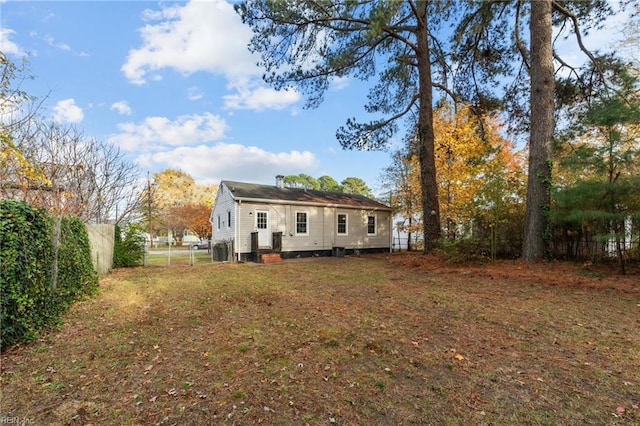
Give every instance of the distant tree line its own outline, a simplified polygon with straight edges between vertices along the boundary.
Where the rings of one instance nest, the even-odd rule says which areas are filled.
[[[339,192],[363,195],[370,198],[374,198],[372,191],[362,179],[355,177],[347,177],[339,183],[331,176],[324,175],[316,179],[309,175],[305,174],[299,174],[297,175],[288,175],[284,177],[284,183],[285,187],[294,188],[300,188],[313,189],[334,192]]]

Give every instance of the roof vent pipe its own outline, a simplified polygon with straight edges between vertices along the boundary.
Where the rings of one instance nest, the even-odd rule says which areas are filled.
[[[276,187],[279,188],[284,188],[284,176],[282,175],[277,175],[276,178]]]

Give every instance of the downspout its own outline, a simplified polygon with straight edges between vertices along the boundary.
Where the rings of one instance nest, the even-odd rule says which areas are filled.
[[[239,241],[240,221],[241,207],[240,209],[241,200],[235,200],[235,215],[234,232],[233,251],[234,251],[233,255],[238,263],[240,260]]]

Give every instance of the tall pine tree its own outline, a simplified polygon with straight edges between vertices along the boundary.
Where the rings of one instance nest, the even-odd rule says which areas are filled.
[[[250,25],[254,33],[250,46],[251,51],[262,53],[261,65],[266,69],[265,80],[279,89],[294,86],[308,94],[307,106],[314,107],[320,103],[332,79],[349,76],[364,80],[376,78],[377,82],[369,93],[369,100],[365,107],[368,113],[380,114],[381,118],[364,124],[351,117],[336,134],[343,148],[377,149],[385,146],[399,129],[399,121],[404,118],[408,120],[411,134],[417,128],[417,148],[420,161],[425,252],[432,250],[440,237],[440,211],[436,179],[433,119],[433,87],[445,88],[446,66],[444,43],[439,37],[439,31],[451,15],[453,8],[451,2],[444,0],[428,1],[424,0],[348,2],[325,2],[309,1],[287,2],[260,0],[249,0],[236,6],[244,22]]]

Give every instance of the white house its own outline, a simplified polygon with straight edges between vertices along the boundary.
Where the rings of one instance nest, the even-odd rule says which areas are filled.
[[[283,187],[283,176],[277,176],[275,186],[229,181],[221,181],[211,215],[212,231],[212,244],[226,242],[234,260],[258,260],[261,253],[279,253],[282,258],[340,255],[361,252],[389,252],[391,247],[392,221],[391,207],[361,195]]]

